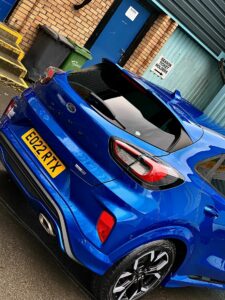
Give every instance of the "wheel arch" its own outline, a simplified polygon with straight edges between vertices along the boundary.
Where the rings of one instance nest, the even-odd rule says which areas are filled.
[[[177,271],[184,261],[187,255],[187,246],[184,241],[181,240],[176,238],[171,238],[167,240],[171,242],[175,245],[176,251],[176,255],[174,264],[172,268],[172,273],[175,273]]]
[[[144,245],[157,240],[168,240],[174,243],[178,254],[176,257],[175,266],[174,264],[173,272],[175,272],[183,263],[187,256],[190,256],[193,250],[194,244],[194,236],[192,232],[189,228],[181,226],[169,226],[155,229],[151,231],[147,232],[142,235],[137,237],[114,251],[110,256],[111,261],[113,261],[113,264],[117,264],[121,260],[129,254],[134,251],[138,248]]]

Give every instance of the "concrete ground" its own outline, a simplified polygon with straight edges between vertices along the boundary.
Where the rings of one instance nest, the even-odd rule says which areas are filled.
[[[44,247],[35,238],[13,219],[5,209],[0,206],[0,300],[54,300],[84,300],[89,298],[75,283],[71,281],[59,266],[57,265],[55,260]],[[172,289],[159,288],[149,296],[145,297],[144,300],[152,299],[163,300],[207,300],[211,299],[216,300],[220,300],[225,299],[225,292],[213,290],[194,288]],[[0,114],[1,114],[10,98],[15,92],[7,88],[0,85]],[[17,197],[17,190],[13,183],[10,184],[11,189],[15,189],[15,197]],[[0,197],[6,193],[0,190]],[[2,166],[0,166],[0,172],[2,172]]]

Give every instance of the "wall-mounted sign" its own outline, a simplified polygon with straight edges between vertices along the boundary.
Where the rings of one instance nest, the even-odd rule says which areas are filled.
[[[151,69],[152,72],[163,79],[165,79],[168,74],[169,74],[172,69],[174,65],[174,64],[167,60],[165,57],[161,56],[160,57],[156,62]]]
[[[132,21],[134,21],[138,15],[139,13],[138,11],[131,6],[130,6],[128,10],[126,11],[125,15]]]

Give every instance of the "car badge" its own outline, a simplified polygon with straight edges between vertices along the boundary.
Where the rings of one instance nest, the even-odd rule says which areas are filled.
[[[74,104],[69,102],[69,103],[66,104],[66,106],[67,110],[71,113],[76,113],[76,108]]]

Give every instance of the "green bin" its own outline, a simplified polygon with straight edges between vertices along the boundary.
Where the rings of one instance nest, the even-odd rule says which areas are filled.
[[[74,42],[69,39],[68,39],[70,43],[74,46],[74,48],[66,59],[61,66],[61,70],[62,69],[65,71],[76,70],[80,70],[82,67],[86,62],[87,61],[92,59],[92,56],[89,50],[85,48],[78,45]]]

